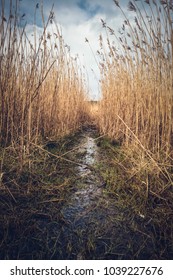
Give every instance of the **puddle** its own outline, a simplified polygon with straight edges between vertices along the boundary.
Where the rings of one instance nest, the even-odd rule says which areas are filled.
[[[86,140],[84,138],[85,143],[80,149],[79,147],[79,152],[86,152],[86,153],[83,159],[84,164],[93,165],[96,160],[98,148],[93,138],[88,136],[87,135]],[[82,171],[81,169],[80,171]]]
[[[78,171],[80,176],[82,177],[86,176],[91,173],[90,167],[95,163],[96,163],[97,159],[98,148],[93,138],[88,136],[82,140],[82,144],[78,151],[78,153],[83,154],[81,165],[82,166],[78,166]]]

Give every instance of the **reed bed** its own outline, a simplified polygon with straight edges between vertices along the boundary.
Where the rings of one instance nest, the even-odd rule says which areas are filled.
[[[100,105],[98,124],[102,133],[107,135],[111,138],[116,139],[125,146],[130,153],[128,151],[128,158],[135,162],[131,167],[136,170],[140,164],[146,160],[151,162],[143,165],[155,172],[161,173],[171,184],[172,181],[170,177],[172,156],[173,133],[173,36],[173,28],[172,24],[173,8],[171,1],[130,1],[128,4],[128,12],[130,16],[134,16],[134,21],[130,20],[125,12],[121,7],[119,1],[114,1],[116,8],[121,10],[124,17],[124,21],[122,26],[119,30],[119,35],[102,20],[103,27],[105,28],[107,44],[100,35],[100,49],[98,53],[100,56],[100,65],[102,98]]]
[[[2,0],[1,4],[0,41],[0,142],[0,146],[5,147],[12,146],[18,153],[22,167],[25,155],[30,153],[32,147],[32,143],[38,144],[44,141],[54,140],[76,130],[85,116],[85,112],[86,102],[84,102],[86,97],[86,85],[84,81],[83,74],[78,66],[77,59],[72,58],[69,48],[65,43],[60,30],[58,26],[52,9],[46,22],[42,7],[36,6],[35,11],[35,22],[33,25],[33,36],[29,37],[26,24],[23,28],[23,24],[25,15],[20,15],[20,1],[10,1],[9,14],[5,14],[4,1]],[[43,26],[38,33],[36,25],[36,14],[41,13]]]

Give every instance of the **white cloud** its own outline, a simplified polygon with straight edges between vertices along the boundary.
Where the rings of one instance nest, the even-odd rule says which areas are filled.
[[[109,8],[110,10],[109,14],[104,11],[104,7],[106,6],[104,1],[90,1],[90,5],[92,3],[93,8],[99,4],[102,8],[102,13],[98,13],[92,17],[88,19],[87,13],[83,10],[79,9],[79,7],[75,7],[71,6],[71,10],[66,7],[59,8],[59,14],[56,8],[55,13],[57,21],[61,24],[62,28],[63,35],[65,42],[69,45],[71,49],[71,53],[74,55],[78,53],[82,64],[85,64],[88,73],[90,86],[91,98],[97,98],[99,95],[99,91],[98,87],[100,76],[98,67],[96,63],[97,56],[96,53],[99,48],[99,37],[100,33],[104,33],[101,22],[101,18],[107,21],[108,25],[117,26],[120,21],[120,17],[113,17],[112,9],[108,5],[106,9],[108,12]],[[89,41],[90,47],[85,41],[86,37]],[[93,50],[91,52],[90,46]]]

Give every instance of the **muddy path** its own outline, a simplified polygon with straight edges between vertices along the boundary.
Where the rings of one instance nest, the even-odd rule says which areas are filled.
[[[41,168],[41,179],[37,187],[34,187],[34,191],[28,194],[17,196],[13,192],[13,198],[11,195],[0,197],[1,206],[0,235],[2,241],[0,259],[163,259],[172,257],[172,247],[169,248],[171,240],[167,240],[164,235],[164,230],[159,228],[150,215],[134,210],[132,203],[128,203],[127,194],[131,200],[134,195],[127,191],[123,191],[123,187],[118,189],[118,181],[117,184],[117,191],[111,192],[108,187],[108,183],[100,170],[99,166],[102,165],[102,171],[109,172],[109,159],[105,165],[104,158],[105,156],[98,142],[99,135],[94,127],[88,127],[78,134],[76,139],[72,143],[67,141],[68,151],[64,154],[67,154],[66,161],[60,161],[55,157],[49,156],[57,153],[57,148],[56,143],[49,144],[49,153],[44,161],[45,167],[44,172]],[[48,182],[51,178],[51,184]],[[113,182],[115,186],[117,182]]]
[[[122,203],[121,199],[118,199],[118,195],[110,195],[106,188],[106,184],[97,167],[102,159],[101,151],[96,141],[98,137],[94,128],[90,127],[83,131],[73,148],[70,156],[76,164],[74,169],[77,176],[72,190],[63,204],[60,210],[60,216],[63,221],[63,226],[61,226],[61,222],[48,229],[49,235],[53,236],[59,234],[58,239],[54,253],[51,257],[57,259],[117,259],[149,259],[154,257],[157,250],[157,239],[150,224],[151,220],[140,213],[136,214],[127,206]]]

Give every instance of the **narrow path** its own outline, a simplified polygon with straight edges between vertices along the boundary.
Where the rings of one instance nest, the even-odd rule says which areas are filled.
[[[71,252],[68,256],[68,258],[82,259],[133,259],[135,254],[137,259],[140,254],[142,258],[148,258],[149,252],[152,246],[152,241],[151,236],[139,230],[137,223],[135,233],[134,231],[135,225],[131,226],[131,222],[127,220],[129,210],[125,206],[121,207],[115,197],[111,198],[105,191],[104,181],[94,167],[94,166],[98,164],[100,159],[100,151],[96,143],[93,129],[87,129],[83,134],[80,140],[79,148],[75,152],[75,156],[81,165],[76,167],[76,171],[78,175],[78,179],[76,181],[75,191],[71,194],[61,210],[62,217],[67,223],[64,230],[64,235],[69,241],[68,245],[71,249]],[[145,247],[146,243],[149,244],[149,251]],[[133,223],[135,223],[135,219],[133,219]]]

